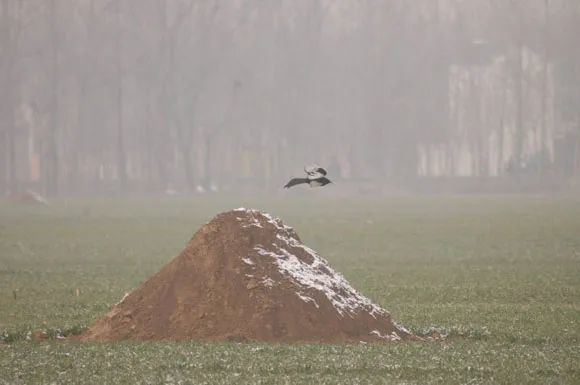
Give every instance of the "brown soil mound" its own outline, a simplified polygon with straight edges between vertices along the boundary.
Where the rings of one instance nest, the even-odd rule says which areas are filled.
[[[188,243],[184,251],[139,288],[127,295],[102,319],[96,322],[81,339],[87,341],[108,341],[125,339],[166,340],[295,341],[328,342],[390,341],[416,338],[404,328],[392,321],[389,314],[353,289],[341,275],[335,272],[323,258],[302,243],[293,229],[267,214],[255,210],[237,209],[219,215],[199,230]]]

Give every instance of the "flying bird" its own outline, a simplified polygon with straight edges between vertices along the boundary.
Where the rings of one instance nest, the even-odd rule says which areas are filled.
[[[333,182],[326,178],[327,172],[325,169],[316,165],[311,165],[304,168],[306,174],[306,178],[292,178],[283,188],[289,188],[301,184],[307,184],[311,187],[321,187]]]

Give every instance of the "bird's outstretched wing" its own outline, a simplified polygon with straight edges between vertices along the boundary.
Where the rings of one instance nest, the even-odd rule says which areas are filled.
[[[324,177],[320,177],[320,178],[310,180],[309,183],[310,187],[321,187],[331,183],[333,182],[328,179],[329,178]]]
[[[319,178],[323,177],[327,175],[327,171],[321,167],[320,167],[316,165],[310,165],[304,167],[304,170],[307,175],[308,179],[310,179],[310,180]]]
[[[289,188],[299,184],[306,183],[310,182],[308,178],[293,178],[283,187],[285,188]]]

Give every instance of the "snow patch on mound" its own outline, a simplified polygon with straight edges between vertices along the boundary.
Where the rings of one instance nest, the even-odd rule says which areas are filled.
[[[314,290],[323,294],[341,316],[347,315],[353,317],[360,312],[367,312],[374,317],[388,315],[385,311],[354,289],[343,276],[332,269],[326,260],[318,255],[315,251],[301,243],[291,227],[284,225],[281,220],[259,211],[240,208],[235,210],[247,214],[237,220],[246,222],[242,225],[261,227],[268,224],[275,228],[277,243],[272,243],[270,250],[261,245],[255,245],[254,250],[259,256],[268,257],[276,264],[279,272],[293,283],[296,288],[296,294],[301,300],[314,304],[318,309],[319,305],[307,291]],[[292,251],[300,248],[309,257],[308,261],[298,257]],[[246,257],[242,260],[249,265],[255,263]],[[271,276],[266,278],[273,283]]]

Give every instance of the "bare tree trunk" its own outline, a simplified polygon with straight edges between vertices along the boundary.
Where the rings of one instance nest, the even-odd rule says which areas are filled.
[[[206,149],[204,166],[205,172],[206,187],[210,188],[212,184],[219,184],[222,176],[216,172],[221,170],[221,167],[219,157],[213,157],[213,152],[219,153],[223,149],[217,148],[220,144],[220,134],[226,131],[229,126],[234,108],[238,100],[238,95],[241,89],[241,83],[234,81],[229,99],[223,114],[223,118],[218,127],[215,127],[206,134]],[[264,164],[266,164],[268,160],[264,160]],[[266,177],[263,181],[267,182]]]
[[[577,116],[576,123],[577,124],[576,131],[576,135],[574,135],[576,143],[575,148],[574,155],[574,159],[572,172],[576,177],[580,177],[580,108],[577,112]],[[580,61],[578,64],[578,68],[580,71]]]
[[[17,175],[16,148],[15,128],[14,109],[14,101],[8,105],[7,117],[10,127],[8,131],[8,140],[9,166],[9,184],[11,192],[16,192],[19,188],[18,184]]]
[[[7,138],[6,132],[4,129],[0,129],[0,195],[7,193],[7,179],[6,175],[7,167],[8,163],[6,154],[7,152],[6,146]],[[0,114],[2,114],[2,110],[0,107]]]
[[[503,84],[501,105],[498,138],[498,175],[501,176],[506,174],[506,170],[505,166],[506,161],[505,157],[504,148],[506,133],[505,125],[506,111],[506,106],[508,98],[508,88],[506,84]]]
[[[79,108],[77,116],[77,126],[75,130],[73,144],[71,149],[72,153],[71,155],[72,161],[70,167],[70,171],[68,179],[68,191],[74,191],[78,190],[79,184],[79,165],[80,159],[79,152],[79,148],[81,144],[80,137],[86,131],[84,130],[87,119],[87,109],[86,105],[87,91],[87,79],[83,74],[80,81],[78,98],[79,96]]]
[[[497,169],[498,176],[501,176],[505,174],[504,163],[505,162],[504,155],[504,145],[505,135],[504,118],[504,114],[502,110],[500,121],[498,136],[497,162],[498,171]]]
[[[206,135],[206,141],[205,146],[206,148],[204,166],[204,170],[205,185],[207,189],[210,189],[212,181],[211,178],[211,171],[212,155],[213,139],[214,133],[209,131]]]
[[[548,77],[550,53],[549,52],[549,20],[550,22],[549,13],[549,0],[544,0],[544,40],[543,42],[544,46],[543,65],[541,91],[541,113],[540,136],[540,150],[543,155],[547,150],[547,120],[548,86]],[[542,157],[542,160],[539,165],[539,172],[543,173],[545,167],[544,162],[549,159],[546,157]]]
[[[522,157],[524,138],[525,134],[523,124],[523,88],[524,84],[523,79],[523,45],[518,40],[517,47],[517,54],[515,66],[515,83],[516,113],[516,128],[515,137],[514,160],[514,164],[517,170],[521,169],[522,161]]]
[[[79,88],[78,95],[79,101],[77,115],[77,125],[73,134],[72,157],[72,163],[70,166],[70,172],[68,180],[68,186],[69,190],[78,191],[80,186],[79,179],[83,175],[79,175],[79,164],[81,160],[81,147],[82,143],[81,138],[89,132],[88,100],[89,94],[89,75],[93,69],[92,57],[90,55],[82,67],[78,69],[78,76]],[[87,31],[87,46],[92,47],[94,43],[94,0],[90,0],[88,7],[88,13],[86,25]]]
[[[58,130],[59,96],[59,67],[59,40],[57,22],[58,24],[58,10],[56,0],[50,0],[50,23],[51,45],[50,58],[49,101],[49,119],[48,123],[49,133],[48,138],[46,174],[45,178],[46,186],[46,193],[51,196],[57,196],[59,187],[59,170],[58,138],[59,128]]]
[[[192,157],[189,143],[185,143],[180,146],[181,148],[181,152],[183,157],[184,165],[184,169],[186,181],[186,185],[189,192],[194,190],[194,185],[195,181],[193,171]]]
[[[117,87],[117,160],[117,165],[119,181],[119,187],[122,192],[126,191],[127,185],[127,178],[126,155],[124,139],[123,112],[123,95],[122,76],[117,80],[120,82]]]
[[[3,138],[0,138],[3,146],[0,149],[5,156],[3,163],[5,165],[0,172],[0,193],[7,190],[12,191],[16,191],[18,187],[17,163],[16,158],[16,129],[15,112],[17,105],[18,85],[17,75],[14,71],[15,67],[15,62],[18,56],[19,43],[21,28],[21,14],[22,0],[18,1],[12,9],[10,0],[4,0],[2,4],[2,16],[0,22],[0,67],[2,70],[3,83],[5,87],[4,95],[5,100],[0,100],[0,118],[4,117],[2,127]]]
[[[8,119],[9,99],[11,93],[8,81],[11,79],[9,60],[14,56],[9,54],[11,50],[10,27],[10,21],[8,8],[9,0],[3,0],[1,4],[2,6],[2,13],[0,13],[0,77],[0,84],[6,88],[5,92],[0,94],[0,194],[8,191],[8,171],[10,166],[9,147],[8,143],[9,137],[9,132],[13,123]]]
[[[122,0],[116,0],[116,23],[117,37],[115,40],[115,50],[117,83],[116,96],[117,143],[117,167],[119,182],[119,187],[122,192],[126,191],[127,185],[127,165],[124,137],[123,107],[123,80],[122,41],[121,12]]]
[[[174,132],[177,139],[176,148],[181,156],[186,187],[189,191],[193,191],[194,187],[194,176],[191,151],[191,133],[189,127],[185,127],[180,120],[178,116],[179,110],[175,107],[178,102],[178,98],[174,76],[175,66],[175,52],[174,54],[178,27],[183,20],[181,17],[170,26],[168,23],[168,0],[161,0],[159,10],[161,26],[161,37],[159,51],[162,60],[159,67],[161,71],[160,82],[160,87],[162,119],[164,125],[168,132]]]
[[[151,191],[154,187],[153,166],[154,162],[153,155],[153,139],[152,120],[151,91],[148,87],[147,94],[146,117],[147,117],[144,128],[145,142],[145,162],[144,160],[146,171],[146,185],[147,189]]]

